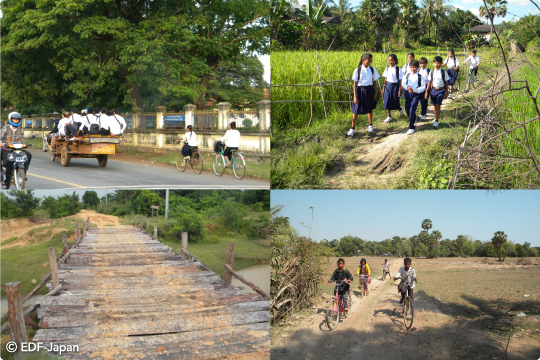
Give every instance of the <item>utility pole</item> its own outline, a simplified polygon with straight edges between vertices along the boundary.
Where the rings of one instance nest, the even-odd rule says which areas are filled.
[[[168,219],[169,200],[169,189],[166,189],[166,194],[165,211],[165,219]]]

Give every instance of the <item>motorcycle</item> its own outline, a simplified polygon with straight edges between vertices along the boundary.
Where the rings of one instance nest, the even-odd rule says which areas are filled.
[[[26,181],[26,173],[25,169],[28,158],[26,154],[22,149],[28,147],[28,144],[16,143],[6,144],[6,147],[2,150],[8,152],[7,157],[7,161],[13,163],[13,173],[11,179],[11,183],[15,185],[17,190],[25,189]],[[2,162],[2,187],[6,177],[6,173],[7,169]]]

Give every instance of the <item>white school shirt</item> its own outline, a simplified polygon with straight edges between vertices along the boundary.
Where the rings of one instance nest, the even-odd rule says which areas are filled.
[[[97,120],[100,127],[100,129],[109,130],[110,130],[110,120],[108,115],[104,114],[100,114]]]
[[[409,86],[412,88],[414,93],[423,93],[426,89],[426,83],[422,75],[418,73],[414,74],[412,72],[406,76],[406,80],[404,84],[403,83],[403,87],[407,92]],[[418,87],[418,77],[420,77],[421,81],[421,85],[422,86]]]
[[[68,124],[70,124],[70,119],[68,118],[63,118],[59,121],[58,128],[58,133],[60,136],[64,136],[66,135],[65,130],[65,126]]]
[[[403,282],[408,283],[410,283],[411,290],[412,289],[416,286],[413,280],[416,278],[416,274],[414,269],[411,266],[407,272],[404,267],[401,267],[398,271],[398,272],[395,278],[400,278]]]
[[[434,69],[431,69],[429,77],[430,81],[432,76],[432,86],[436,88],[444,88],[445,86],[445,81],[443,81],[442,76],[442,72],[445,72],[445,79],[447,81],[449,77],[447,71],[446,73],[442,68],[438,70]]]
[[[452,68],[460,66],[459,65],[459,59],[458,59],[455,57],[451,58],[447,57],[444,61],[444,65],[445,63],[448,67],[448,69],[452,69]]]
[[[387,67],[383,73],[382,77],[384,77],[388,83],[396,83],[404,77],[403,71],[398,66],[399,72],[399,78],[400,79],[396,78],[396,68],[395,66],[393,67]]]
[[[404,74],[404,76],[405,76],[410,73],[411,73],[410,66],[410,62],[407,62],[402,68],[402,70]]]
[[[191,131],[192,132],[186,132],[182,138],[182,140],[186,140],[187,141],[189,146],[198,146],[197,136],[195,132]]]
[[[358,77],[358,66],[353,73],[352,80],[356,82],[357,82],[357,86],[372,86],[374,81],[378,79],[380,76],[375,68],[371,67],[373,68],[373,75],[371,71],[368,66],[367,68],[362,65],[361,67],[360,80]]]
[[[390,263],[386,262],[382,264],[384,269],[388,270],[389,268],[389,264]]]
[[[464,63],[466,64],[466,63],[470,62],[470,67],[468,68],[472,69],[475,67],[479,66],[480,62],[479,57],[477,56],[473,57],[470,55],[465,61]]]
[[[76,123],[81,122],[82,122],[82,120],[81,115],[80,115],[76,113],[74,114],[73,114],[68,118],[71,120],[72,124],[76,125]]]
[[[124,132],[127,127],[127,124],[125,120],[121,115],[117,114],[116,114],[112,116],[113,120],[114,120],[118,119],[122,127],[121,132],[122,133]]]
[[[418,73],[423,77],[426,84],[426,88],[429,81],[429,74],[431,71],[427,66],[425,69],[419,68]]]
[[[226,134],[219,140],[226,143],[225,144],[229,147],[239,147],[240,141],[241,136],[239,131],[235,129],[233,130],[227,130]]]

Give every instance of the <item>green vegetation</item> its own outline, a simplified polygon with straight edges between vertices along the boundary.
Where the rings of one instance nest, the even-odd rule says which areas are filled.
[[[40,199],[35,198],[32,190],[27,191],[21,190],[10,190],[7,194],[4,192],[0,192],[0,197],[1,219],[24,217],[28,217],[33,216],[40,203]]]

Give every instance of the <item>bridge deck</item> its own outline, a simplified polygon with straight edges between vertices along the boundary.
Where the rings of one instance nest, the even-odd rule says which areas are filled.
[[[79,352],[61,354],[69,359],[168,359],[221,358],[238,354],[269,352],[270,327],[269,302],[257,294],[249,295],[242,294],[239,287],[224,287],[218,274],[200,270],[198,263],[183,259],[168,247],[136,229],[126,228],[91,229],[77,246],[70,251],[71,255],[67,263],[59,267],[59,277],[63,290],[58,296],[44,298],[40,305],[42,310],[41,329],[34,335],[34,340],[59,345],[79,345]]]

